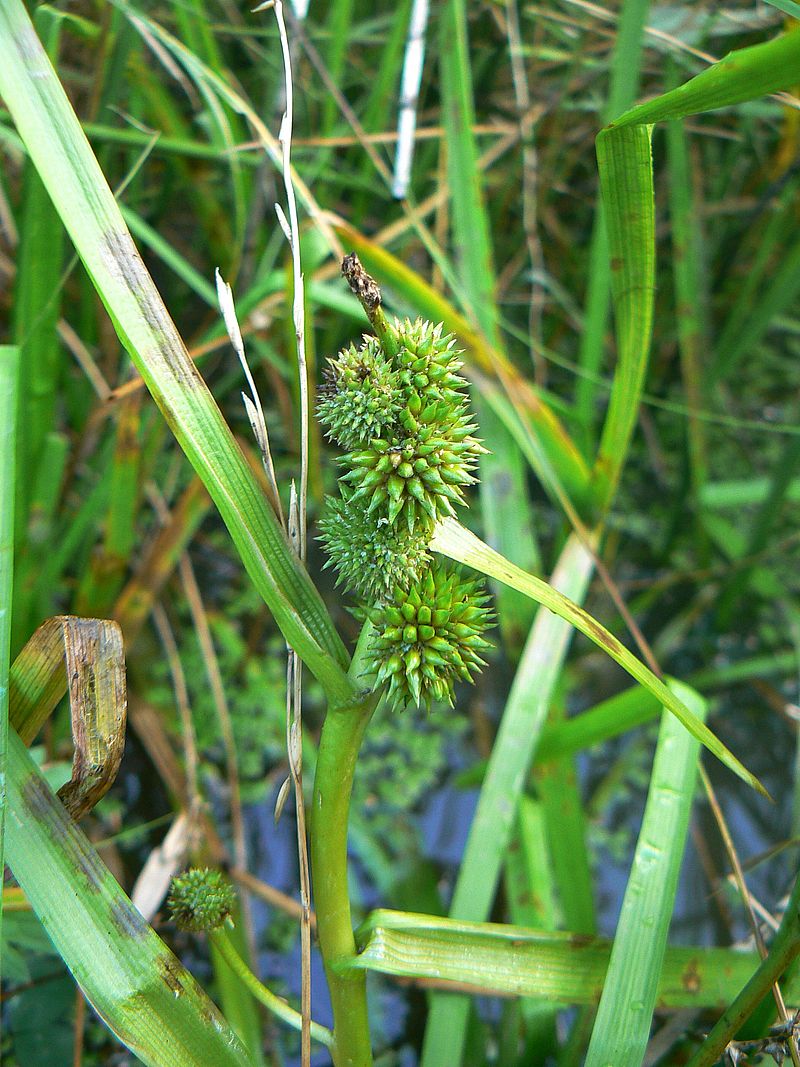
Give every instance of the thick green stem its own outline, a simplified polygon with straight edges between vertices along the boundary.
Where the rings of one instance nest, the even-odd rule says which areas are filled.
[[[335,1067],[371,1067],[372,1061],[364,973],[338,973],[336,962],[353,957],[356,952],[349,901],[347,859],[347,834],[350,799],[357,757],[366,728],[381,693],[368,693],[354,703],[330,709],[325,719],[318,750],[310,826],[314,901],[320,947],[328,981],[334,1019],[332,1055]],[[362,652],[368,638],[368,623],[356,652],[350,674],[357,681]]]
[[[372,1064],[364,974],[339,974],[336,969],[337,960],[351,957],[356,953],[349,901],[347,862],[347,833],[350,798],[357,756],[363,736],[376,702],[371,695],[362,703],[330,711],[326,717],[319,745],[311,817],[311,849],[314,897],[319,940],[329,986],[334,1018],[333,1060],[336,1067],[368,1067]]]

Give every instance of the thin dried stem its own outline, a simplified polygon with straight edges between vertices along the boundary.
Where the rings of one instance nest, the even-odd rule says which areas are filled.
[[[278,204],[274,206],[291,251],[293,270],[293,321],[295,332],[298,362],[301,415],[301,467],[299,501],[299,553],[301,560],[306,561],[309,414],[308,377],[305,347],[305,319],[304,284],[301,266],[298,215],[291,169],[291,142],[293,126],[293,87],[290,48],[280,0],[276,0],[273,7],[280,35],[285,75],[285,112],[282,120],[279,139],[282,152],[283,178],[287,201],[288,219]]]
[[[230,711],[207,615],[195,574],[188,555],[184,553],[179,562],[179,574],[201,650],[204,664],[219,725],[225,754],[226,774],[230,796],[229,801],[234,858],[237,866],[247,870],[248,862],[236,747]],[[248,895],[244,892],[241,897],[243,923],[250,957],[254,964],[257,958],[256,944],[251,907]]]
[[[242,366],[250,391],[250,396],[242,392],[242,397],[254,436],[259,447],[268,482],[268,499],[285,530],[286,524],[273,463],[266,421],[260,399],[246,356],[242,336],[235,309],[232,291],[228,283],[224,282],[218,269],[214,272],[219,304],[231,344]]]
[[[293,274],[293,317],[299,374],[301,467],[299,495],[292,481],[289,514],[289,535],[292,545],[303,563],[307,555],[307,512],[309,449],[309,388],[305,341],[305,296],[300,251],[300,234],[296,199],[291,166],[291,146],[293,130],[293,85],[291,53],[281,0],[277,0],[273,5],[280,38],[284,70],[285,106],[279,137],[288,215],[276,204],[276,214],[291,251]],[[302,911],[301,930],[302,985],[301,994],[301,1060],[303,1067],[310,1065],[311,1019],[311,976],[310,965],[311,939],[310,876],[302,777],[302,664],[295,650],[289,649],[287,668],[287,752],[295,799],[300,891]]]
[[[201,805],[198,781],[198,755],[187,685],[175,637],[166,612],[161,604],[156,602],[152,609],[153,620],[168,661],[177,706],[181,723],[187,787],[188,806],[191,819],[197,818]]]
[[[73,1058],[72,1062],[74,1067],[81,1067],[84,1061],[83,1057],[84,1049],[84,1032],[86,1016],[86,1001],[82,991],[79,987],[76,987],[75,996]]]
[[[762,959],[766,959],[768,951],[763,939],[746,883],[743,869],[741,864],[728,827],[712,785],[704,768],[700,764],[700,773],[704,788],[727,854],[732,867],[733,875],[749,920],[757,950]],[[784,1025],[790,1021],[783,995],[777,982],[771,987],[779,1016]],[[794,1035],[790,1030],[787,1044],[794,1067],[800,1067],[800,1057]]]

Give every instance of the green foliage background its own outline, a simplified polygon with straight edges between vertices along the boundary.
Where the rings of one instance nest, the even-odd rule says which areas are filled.
[[[624,4],[609,11],[572,2],[432,4],[410,199],[397,203],[388,187],[404,41],[411,7],[336,0],[290,28],[296,65],[295,168],[347,249],[357,237],[395,256],[378,275],[391,311],[424,314],[414,283],[428,281],[481,342],[465,348],[482,434],[493,449],[464,522],[524,568],[548,575],[569,537],[569,523],[512,405],[532,395],[555,415],[576,449],[564,449],[557,477],[585,522],[593,516],[582,493],[596,452],[615,362],[593,140],[601,125],[630,104],[673,87],[732,49],[772,39],[784,19],[773,7]],[[664,670],[702,692],[712,728],[774,794],[777,810],[748,797],[727,773],[717,780],[724,803],[742,806],[736,843],[743,858],[798,837],[800,813],[795,763],[800,621],[797,530],[800,517],[800,366],[798,201],[800,121],[796,103],[762,99],[667,127],[655,137],[657,264],[653,350],[637,427],[609,518],[601,558]],[[2,339],[22,346],[12,657],[40,622],[58,612],[121,618],[134,598],[160,597],[174,630],[189,692],[204,794],[217,796],[225,773],[224,745],[184,589],[170,567],[162,588],[152,567],[158,495],[177,515],[174,540],[195,566],[230,707],[244,802],[263,805],[284,774],[284,642],[204,500],[180,509],[192,484],[188,465],[137,378],[12,126],[1,112]],[[211,278],[215,266],[232,283],[285,497],[298,468],[297,391],[287,250],[271,209],[280,192],[278,171],[250,139],[246,108],[277,132],[283,105],[280,54],[273,21],[226,0],[136,5],[182,44],[181,68],[126,4],[31,5],[30,10],[162,296],[234,432],[258,466],[240,394],[243,378],[220,324]],[[491,918],[591,934],[599,924],[593,903],[617,854],[628,860],[651,766],[653,705],[625,705],[625,676],[578,636],[546,729],[557,732],[561,715],[600,707],[605,727],[583,737],[580,787],[571,755],[536,762]],[[424,847],[420,819],[437,787],[479,784],[535,609],[530,602],[496,586],[501,636],[476,690],[460,692],[457,712],[377,716],[370,728],[355,787],[351,848],[367,881],[353,887],[358,919],[372,905],[444,913],[455,874]],[[69,1063],[77,1039],[85,1064],[114,1062],[110,1036],[90,1016],[76,1027],[74,988],[30,915],[9,913],[3,924],[9,989],[2,1052],[21,1067],[45,1062],[31,1045],[36,1029],[48,1033],[47,1063]],[[177,804],[144,730],[130,745],[118,784],[87,825],[126,890]],[[338,276],[329,232],[306,214],[303,235],[312,379],[317,386],[324,362],[366,329],[363,313]],[[556,1047],[555,1007],[522,1000],[472,1018],[464,1062],[543,1063]],[[180,769],[186,758],[165,655],[151,626],[145,624],[126,648],[132,701],[153,708]],[[705,817],[697,830],[707,857],[703,928],[727,945],[745,929],[739,899],[711,893],[728,867],[715,830]],[[313,428],[310,515],[315,525],[338,472],[322,431]],[[309,568],[343,635],[353,642],[359,627],[313,542]],[[786,890],[793,849],[769,858],[754,875],[765,905],[773,910]],[[310,780],[323,711],[320,690],[306,674],[307,776]],[[626,625],[599,579],[588,590],[586,608],[618,635]],[[409,994],[410,1020],[383,1063],[423,1046],[418,994]],[[47,762],[69,760],[68,716],[63,708],[43,740]],[[590,1033],[579,1019],[560,1062],[575,1062]],[[491,402],[497,371],[511,375],[510,401]]]

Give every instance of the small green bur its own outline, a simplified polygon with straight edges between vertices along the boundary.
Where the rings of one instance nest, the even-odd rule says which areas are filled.
[[[173,879],[167,904],[172,917],[180,929],[193,932],[210,931],[218,928],[227,922],[235,906],[236,900],[235,892],[231,884],[220,871],[207,868],[192,868],[184,874]]]

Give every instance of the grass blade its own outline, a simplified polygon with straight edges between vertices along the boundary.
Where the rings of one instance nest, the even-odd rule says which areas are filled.
[[[645,376],[652,328],[655,263],[655,230],[650,131],[648,127],[637,126],[617,131],[613,139],[597,138],[597,152],[609,245],[611,284],[614,301],[618,361],[595,467],[597,482],[597,504],[603,511],[608,507],[615,493],[638,414],[638,407]]]
[[[579,359],[584,375],[578,379],[576,390],[576,407],[587,441],[591,441],[597,390],[597,377],[600,371],[605,343],[610,290],[608,265],[609,259],[609,248],[604,217],[604,207],[602,197],[598,203],[589,256],[588,273],[589,277],[584,324]],[[622,5],[612,64],[608,101],[605,110],[606,120],[630,105],[634,100],[639,82],[645,23],[650,0],[626,0]]]
[[[800,27],[769,42],[734,51],[686,83],[646,103],[630,109],[609,124],[601,133],[601,137],[613,136],[614,131],[627,127],[649,124],[731,106],[791,87],[796,84],[800,51]]]
[[[562,700],[556,699],[551,705],[550,722],[544,731],[535,755],[533,777],[537,794],[540,799],[547,837],[547,848],[565,927],[576,933],[595,935],[597,924],[590,854],[588,847],[588,817],[585,811],[575,760],[569,755],[545,760],[542,750],[546,736],[566,724]]]
[[[88,999],[116,1034],[144,1063],[159,1067],[168,1062],[175,1067],[199,1067],[212,1063],[221,1067],[246,1067],[250,1062],[245,1050],[201,988],[145,922],[45,782],[19,737],[12,731],[9,740],[9,776],[8,863],[55,946]]]
[[[6,786],[8,750],[9,694],[12,595],[13,589],[15,470],[17,393],[19,366],[19,349],[13,346],[0,346],[0,871],[3,867],[5,846]],[[0,907],[0,946],[2,946],[2,911]],[[0,947],[0,971],[2,963],[2,951]]]
[[[707,348],[704,314],[704,284],[701,250],[703,234],[698,219],[698,206],[695,201],[686,132],[681,122],[674,122],[667,125],[667,161],[669,176],[670,215],[672,226],[672,247],[675,294],[675,314],[683,380],[688,404],[687,437],[690,482],[696,509],[708,473],[707,428],[697,414],[705,405],[705,391],[703,375],[703,355]]]
[[[446,519],[437,526],[431,544],[432,549],[522,591],[557,615],[569,622],[604,651],[650,692],[714,755],[745,782],[764,796],[769,796],[763,786],[697,717],[642,663],[634,656],[608,631],[586,612],[541,579],[521,571],[454,520]]]
[[[616,931],[609,966],[586,1060],[586,1067],[601,1067],[612,1062],[617,1067],[640,1067],[649,1037],[669,928],[695,788],[700,743],[688,734],[672,715],[663,715],[643,821]],[[702,722],[706,714],[705,702],[687,686],[676,686],[682,700]]]
[[[558,1003],[593,1004],[599,999],[611,949],[607,940],[563,932],[537,931],[506,924],[474,923],[412,913],[376,910],[355,933],[360,953],[339,965],[343,973],[365,969],[425,981],[430,985],[453,983],[454,989],[472,988],[475,992],[533,997]],[[723,1004],[752,976],[759,963],[758,954],[726,949],[668,948],[658,989],[659,1001],[668,1007],[682,1007]]]

